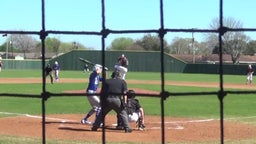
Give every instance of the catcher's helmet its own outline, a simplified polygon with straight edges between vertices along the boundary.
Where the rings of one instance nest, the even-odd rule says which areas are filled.
[[[127,93],[127,97],[130,98],[135,98],[135,91],[133,90],[128,90]]]

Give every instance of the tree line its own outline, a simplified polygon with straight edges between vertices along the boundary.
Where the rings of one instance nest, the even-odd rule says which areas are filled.
[[[175,37],[169,44],[164,38],[164,52],[171,54],[191,54],[200,55],[206,57],[212,54],[219,54],[218,33],[210,33],[205,35],[205,40],[200,42],[196,40],[192,37],[191,38],[187,38]],[[237,32],[226,32],[222,37],[223,54],[227,54],[231,56],[233,63],[237,63],[241,55],[254,55],[256,52],[256,40],[253,40],[249,37],[243,32],[235,31]],[[160,51],[160,40],[157,34],[145,34],[142,38],[138,39],[133,39],[129,37],[120,37],[113,40],[106,50],[127,50],[134,51],[132,50],[141,51]],[[32,52],[41,53],[41,42],[39,42],[31,36],[27,35],[16,35],[10,35],[5,43],[0,46],[0,51],[6,51],[7,41],[9,45],[9,49],[13,52],[21,52],[25,54]],[[46,53],[54,53],[57,55],[60,53],[65,53],[74,49],[84,49],[88,50],[93,48],[89,48],[78,42],[63,42],[56,38],[46,37],[45,43]],[[224,18],[223,21],[225,27],[232,28],[243,28],[242,22],[238,21],[233,18]],[[219,21],[216,17],[209,25],[210,29],[219,29]]]
[[[24,57],[26,58],[26,53],[41,53],[41,51],[42,43],[37,40],[31,36],[30,35],[20,34],[12,34],[14,35],[10,35],[6,41],[6,42],[1,45],[0,46],[0,51],[5,52],[8,47],[9,54],[10,52],[15,53],[24,53]],[[47,37],[45,41],[45,52],[48,53],[55,53],[55,55],[58,55],[60,53],[65,53],[70,51],[74,49],[88,49],[90,48],[86,48],[84,45],[74,41],[75,42],[63,42],[56,38]]]
[[[193,38],[194,37],[188,38],[175,37],[169,45],[166,40],[164,38],[164,52],[171,54],[191,54],[200,55],[206,57],[212,54],[220,54],[219,47],[218,33],[210,33],[205,35],[205,40],[201,42],[198,41]],[[241,55],[255,55],[256,51],[256,40],[253,40],[243,32],[241,31],[232,32],[228,31],[222,37],[222,54],[230,55],[233,63],[238,63],[239,59]],[[160,51],[160,38],[156,35],[146,34],[142,39],[134,40],[130,38],[119,38],[115,39],[107,49],[110,50],[137,50],[156,51]],[[230,18],[224,18],[223,21],[224,26],[230,28],[243,28],[242,22],[238,21],[233,18],[229,17]],[[219,19],[214,18],[210,24],[210,29],[215,29],[215,30],[219,28]]]

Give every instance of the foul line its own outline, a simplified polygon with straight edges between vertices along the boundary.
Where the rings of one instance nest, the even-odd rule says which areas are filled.
[[[4,112],[0,112],[0,114],[12,115],[23,116],[34,118],[38,119],[42,119],[42,116],[39,116],[27,114],[16,113]],[[77,122],[79,121],[64,119],[59,118],[45,117],[46,119],[50,120],[61,121],[62,123],[69,122]]]
[[[169,127],[165,127],[168,129],[173,129],[180,130],[184,129],[184,127],[178,124],[195,123],[199,123],[208,122],[216,120],[220,120],[218,119],[198,119],[200,120],[195,120],[173,121],[168,121],[164,123],[167,124],[173,124],[173,126]],[[11,115],[24,116],[32,118],[41,119],[42,119],[42,116],[32,115],[28,114],[16,113],[4,112],[0,112],[0,114]],[[60,121],[61,123],[70,122],[77,122],[79,121],[73,120],[64,119],[60,118],[46,117],[44,117],[48,120]],[[256,116],[252,116],[248,117],[239,117],[229,118],[225,118],[225,120],[229,120],[242,119],[247,119],[256,118]],[[146,123],[155,124],[161,124],[161,122],[148,122]],[[149,129],[159,129],[162,127],[152,127],[150,128],[146,128]],[[113,126],[117,124],[112,124]]]

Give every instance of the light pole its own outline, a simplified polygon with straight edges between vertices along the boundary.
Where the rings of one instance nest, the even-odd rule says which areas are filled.
[[[8,43],[10,42],[6,42],[6,59],[8,59]],[[7,33],[6,33],[1,36],[3,37],[7,37]]]
[[[11,46],[9,46],[12,51],[12,40],[9,41],[10,45]],[[12,52],[12,58],[13,56],[13,50]]]
[[[8,48],[9,42],[10,41],[6,42],[6,59],[8,59]]]
[[[194,41],[194,32],[192,32],[192,43],[193,57],[193,63],[195,63],[195,54]]]
[[[10,39],[11,39],[10,42],[10,46],[12,54],[12,59],[13,57],[13,39],[12,41],[13,37],[12,39],[13,36],[11,34]]]

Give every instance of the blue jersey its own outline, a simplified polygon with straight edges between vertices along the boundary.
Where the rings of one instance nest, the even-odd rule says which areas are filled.
[[[53,69],[54,70],[60,70],[60,66],[58,64],[54,64]]]
[[[92,90],[96,92],[100,81],[102,81],[102,77],[98,74],[96,73],[98,72],[94,71],[90,74],[89,81],[89,83],[87,88],[87,92],[88,90]]]

